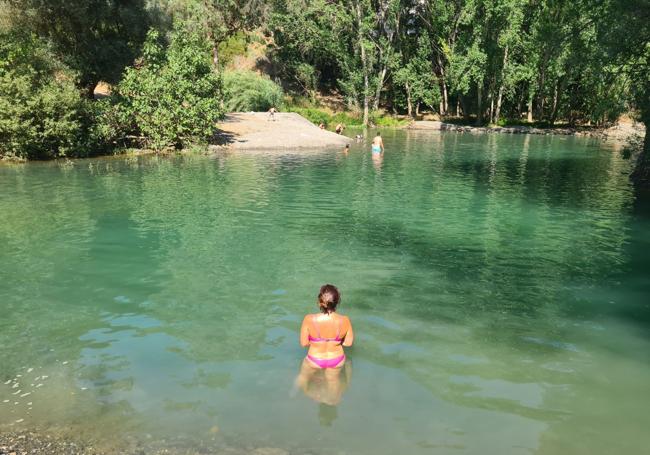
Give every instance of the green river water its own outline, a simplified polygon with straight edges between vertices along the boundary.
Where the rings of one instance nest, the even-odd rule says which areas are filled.
[[[336,150],[298,154],[228,154],[205,156],[114,158],[0,167],[0,432],[24,428],[61,429],[99,440],[133,439],[167,444],[226,444],[233,447],[274,447],[298,454],[638,454],[650,448],[650,236],[650,208],[635,196],[626,176],[631,164],[608,144],[572,137],[441,134],[426,132],[387,132],[385,159],[373,161],[366,145],[354,144],[348,155]],[[315,311],[318,287],[328,281],[340,287],[343,299],[339,310],[351,317],[356,332],[339,404],[321,404],[293,387],[304,353],[297,340],[303,314]]]

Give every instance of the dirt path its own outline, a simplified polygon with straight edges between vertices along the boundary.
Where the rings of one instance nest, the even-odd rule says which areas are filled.
[[[219,132],[217,140],[219,146],[240,150],[271,150],[339,148],[350,142],[349,138],[319,128],[297,113],[276,113],[272,121],[268,113],[252,112],[250,113],[235,113],[227,114],[225,119],[218,124]]]

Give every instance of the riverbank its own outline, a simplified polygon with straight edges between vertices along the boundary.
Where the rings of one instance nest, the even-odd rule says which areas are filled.
[[[636,137],[642,137],[645,133],[645,127],[640,123],[621,123],[606,129],[578,127],[567,128],[539,128],[528,126],[491,127],[489,126],[483,127],[464,125],[459,125],[437,121],[421,120],[423,121],[415,121],[408,125],[405,129],[414,130],[437,131],[447,131],[477,134],[497,133],[506,134],[562,135],[568,135],[588,137],[621,141],[628,141]]]
[[[210,148],[225,148],[237,150],[274,150],[297,149],[342,148],[351,141],[345,136],[321,129],[297,113],[276,113],[272,118],[269,113],[255,112],[249,113],[231,113],[226,115],[225,119],[217,124],[218,132],[215,137],[217,143]]]

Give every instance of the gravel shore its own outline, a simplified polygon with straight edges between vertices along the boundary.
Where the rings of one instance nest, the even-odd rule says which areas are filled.
[[[290,455],[294,453],[309,454],[310,450],[293,452],[282,449],[270,447],[246,447],[238,448],[227,446],[220,442],[210,443],[192,443],[196,447],[188,448],[188,441],[153,441],[144,445],[142,443],[125,441],[117,443],[113,448],[75,439],[65,436],[53,435],[46,432],[24,431],[6,432],[0,431],[0,455],[159,455]]]
[[[585,136],[595,137],[603,139],[609,139],[626,141],[635,136],[642,135],[645,133],[645,127],[639,123],[623,123],[607,129],[585,128],[538,128],[526,126],[496,127],[481,127],[462,125],[458,125],[436,121],[414,121],[406,129],[417,130],[442,131],[451,131],[476,134],[489,133],[516,134],[551,135],[562,135]]]
[[[249,113],[235,113],[227,114],[225,119],[218,124],[219,132],[216,138],[219,146],[237,150],[283,150],[337,148],[342,148],[351,140],[345,136],[321,129],[297,113],[276,113],[272,119],[268,113],[251,112]]]

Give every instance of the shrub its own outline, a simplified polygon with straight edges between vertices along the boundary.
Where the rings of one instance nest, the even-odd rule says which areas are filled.
[[[45,159],[66,156],[85,156],[102,151],[100,132],[94,127],[95,111],[91,101],[83,98],[75,86],[75,74],[55,59],[44,45],[33,37],[12,33],[0,35],[0,156],[33,159]]]
[[[221,83],[211,64],[209,47],[203,38],[196,33],[178,29],[173,33],[167,49],[161,44],[158,32],[150,30],[143,48],[143,56],[134,66],[127,69],[116,91],[115,105],[104,114],[105,129],[114,132],[139,135],[145,146],[160,149],[171,146],[179,148],[198,142],[207,142],[214,133],[217,121],[223,116]]]
[[[292,106],[287,109],[288,111],[297,113],[317,125],[321,125],[319,124],[322,123],[327,127],[331,123],[330,116],[325,112],[316,108],[307,108]]]
[[[283,92],[280,86],[275,83],[268,78],[251,71],[245,71],[226,71],[223,76],[225,106],[228,111],[266,111],[272,107],[277,107],[281,106],[283,99]]]

